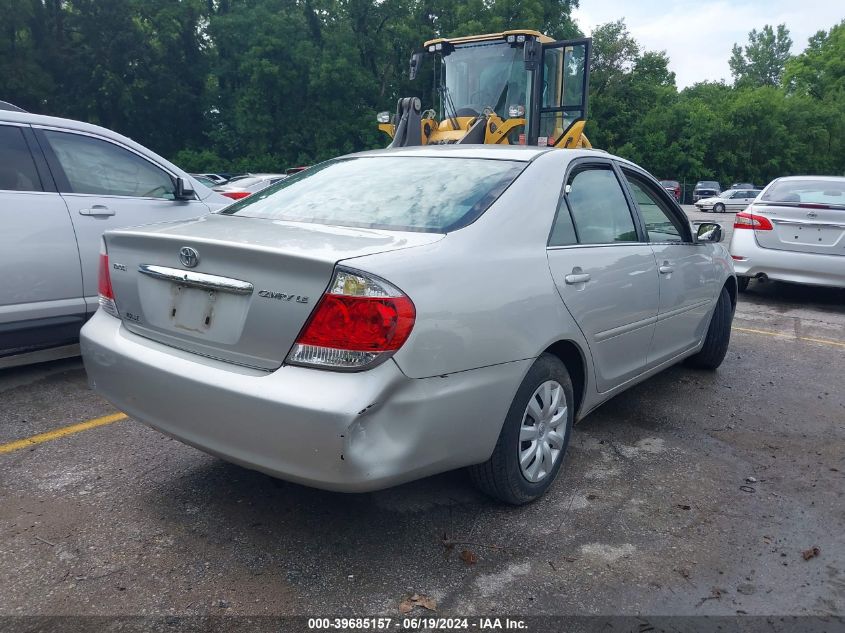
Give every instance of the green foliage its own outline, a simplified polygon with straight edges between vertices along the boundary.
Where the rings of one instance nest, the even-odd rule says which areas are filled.
[[[777,32],[769,25],[765,25],[761,31],[754,29],[749,33],[749,42],[743,49],[738,45],[734,43],[729,65],[737,86],[779,86],[786,63],[790,58],[790,50],[792,43],[788,30],[783,23],[777,27]]]
[[[804,52],[791,59],[787,62],[783,80],[784,85],[789,92],[803,94],[819,99],[842,94],[845,90],[845,19],[828,32],[820,31],[811,37]]]
[[[393,109],[399,96],[421,96],[426,107],[432,106],[432,64],[424,65],[416,83],[407,80],[408,58],[427,39],[521,28],[537,29],[559,39],[581,36],[570,15],[578,0],[0,0],[0,97],[32,111],[90,121],[125,133],[192,171],[276,171],[357,150],[385,146],[386,138],[376,129],[375,112]],[[588,134],[594,145],[635,160],[659,176],[690,182],[703,179],[764,183],[776,176],[794,173],[845,173],[845,21],[812,37],[803,53],[789,58],[790,35],[784,25],[753,30],[745,47],[736,46],[730,62],[735,84],[704,82],[678,92],[666,53],[643,50],[621,19],[594,29]]]

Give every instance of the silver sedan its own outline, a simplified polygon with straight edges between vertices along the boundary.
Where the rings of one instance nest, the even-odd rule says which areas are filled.
[[[813,285],[845,287],[845,178],[830,176],[799,176],[780,178],[769,184],[755,202],[745,212],[737,214],[730,245],[730,249],[738,277],[740,290],[745,290],[751,279],[771,279]]]
[[[204,218],[107,233],[101,255],[101,309],[82,331],[83,356],[93,387],[131,416],[204,451],[287,480],[331,490],[366,492],[467,465],[480,488],[502,501],[519,505],[542,495],[559,472],[575,422],[619,392],[683,359],[695,367],[716,369],[726,354],[737,290],[732,265],[717,224],[703,224],[694,235],[681,208],[652,176],[628,161],[598,151],[513,147],[467,146],[386,150],[353,155],[325,162]]]

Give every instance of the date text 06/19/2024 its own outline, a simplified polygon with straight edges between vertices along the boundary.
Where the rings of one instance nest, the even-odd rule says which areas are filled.
[[[407,617],[403,618],[379,617],[346,617],[342,618],[309,618],[307,624],[309,630],[332,630],[336,631],[369,630],[380,631],[395,630],[402,631],[437,630],[527,630],[527,623],[523,620],[518,618],[496,617],[479,617],[475,618],[455,617],[446,618],[440,617]]]

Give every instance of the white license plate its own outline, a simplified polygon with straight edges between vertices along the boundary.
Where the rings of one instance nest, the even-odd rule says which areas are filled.
[[[215,326],[217,304],[222,294],[214,291],[175,285],[171,289],[172,297],[169,318],[173,326],[178,329],[199,333],[209,332]]]

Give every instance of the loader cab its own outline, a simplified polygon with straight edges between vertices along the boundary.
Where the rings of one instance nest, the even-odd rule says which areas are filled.
[[[563,146],[569,133],[570,146],[578,146],[586,117],[591,39],[587,38],[568,41],[555,41],[536,31],[510,31],[501,33],[459,38],[429,40],[411,59],[410,74],[412,80],[423,70],[433,86],[430,103],[435,107],[419,114],[420,144],[465,143],[517,144]],[[402,101],[395,116],[380,114],[381,129],[393,136],[402,116]],[[417,121],[411,112],[410,128],[402,128],[403,132],[416,127]],[[403,137],[398,144],[417,144],[416,139],[409,141]],[[425,94],[427,86],[421,85],[420,90]]]

